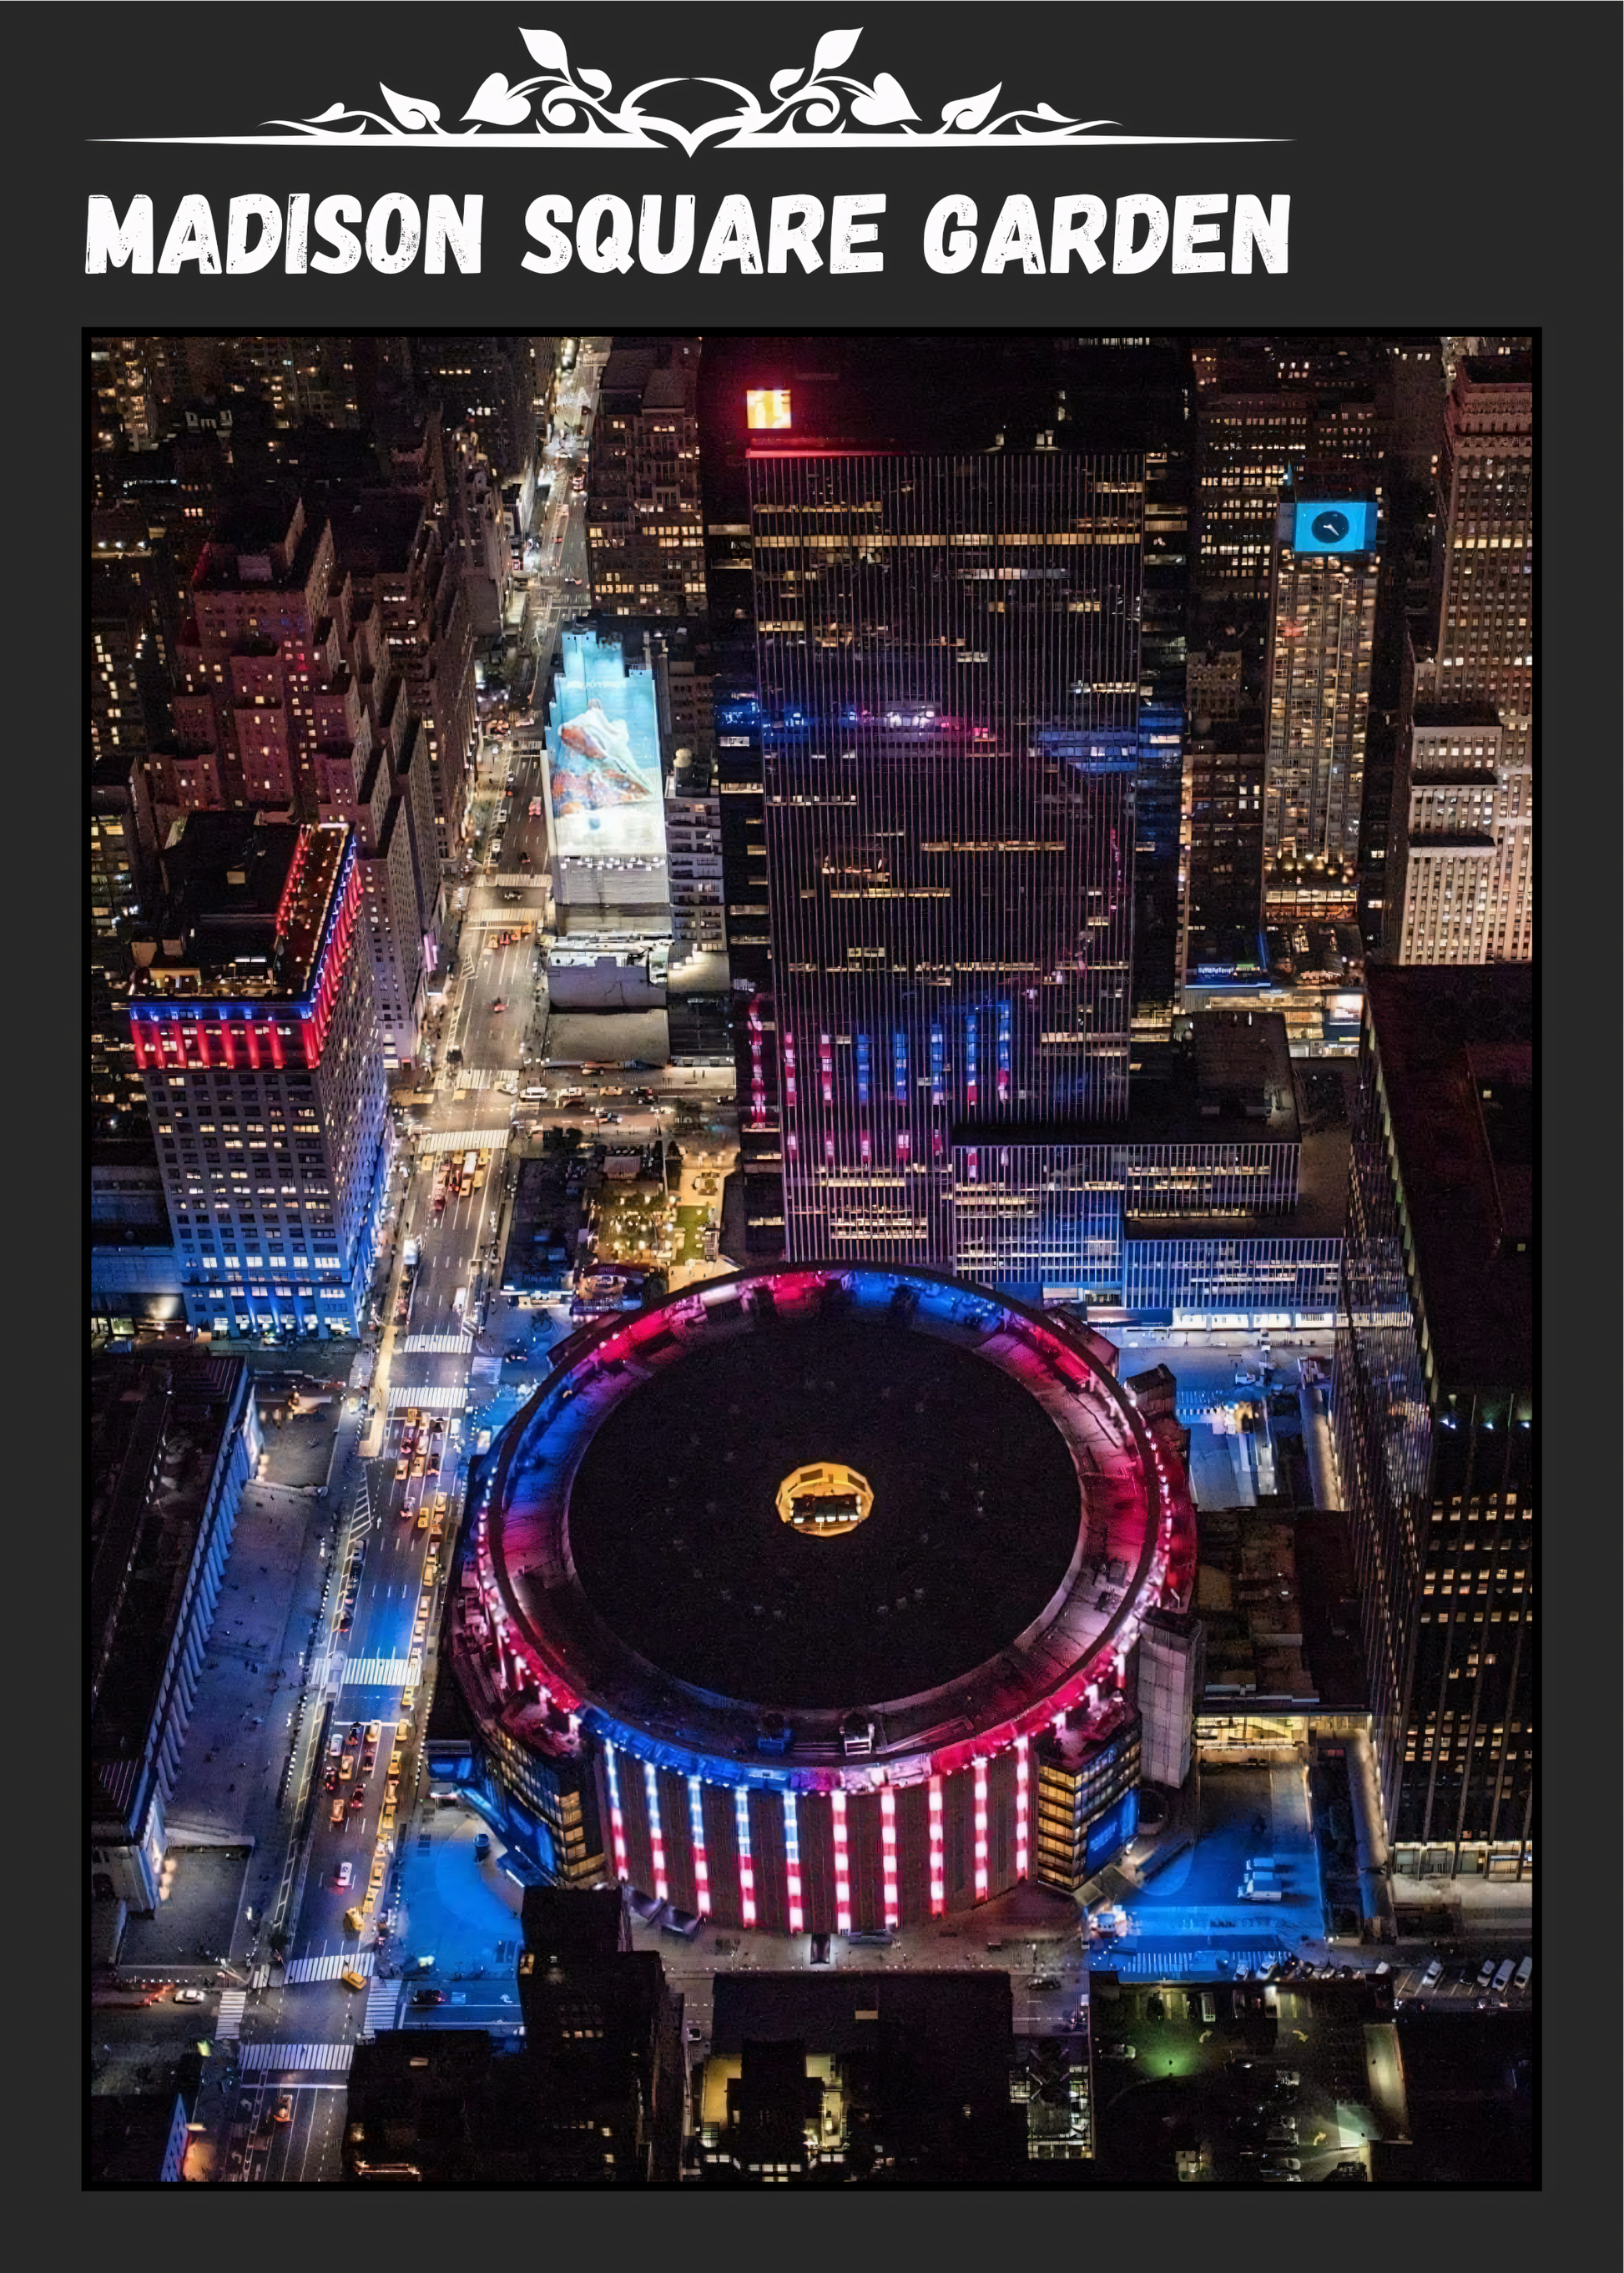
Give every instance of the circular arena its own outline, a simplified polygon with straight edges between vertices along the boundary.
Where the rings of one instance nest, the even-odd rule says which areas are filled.
[[[1132,1835],[1141,1762],[1137,1646],[1147,1617],[1185,1609],[1194,1573],[1193,1522],[1174,1428],[1142,1417],[1095,1339],[1008,1299],[921,1270],[786,1266],[708,1282],[635,1316],[592,1324],[557,1349],[552,1371],[503,1435],[469,1512],[447,1629],[457,1688],[470,1712],[481,1773],[522,1844],[560,1883],[617,1878],[683,1915],[793,1932],[876,1931],[973,1904],[1030,1877],[1075,1893]]]

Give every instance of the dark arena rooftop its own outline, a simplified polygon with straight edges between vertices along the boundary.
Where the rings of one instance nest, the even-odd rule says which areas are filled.
[[[544,1747],[583,1730],[673,1769],[734,1782],[861,1788],[877,1771],[950,1771],[1101,1696],[1118,1678],[1145,1611],[1188,1601],[1194,1554],[1186,1484],[1113,1376],[1062,1324],[999,1296],[921,1271],[831,1266],[774,1269],[710,1282],[628,1320],[608,1320],[561,1345],[553,1370],[506,1432],[470,1534],[457,1629],[480,1719]]]
[[[823,1316],[697,1349],[613,1410],[587,1446],[570,1492],[569,1542],[578,1578],[590,1604],[650,1664],[695,1686],[782,1708],[831,1707],[931,1690],[988,1661],[1040,1616],[1065,1579],[1078,1542],[1078,1484],[1065,1437],[1016,1380],[973,1354],[872,1317]],[[874,1492],[871,1517],[839,1538],[815,1538],[777,1519],[775,1492],[791,1469],[834,1459],[859,1469]]]

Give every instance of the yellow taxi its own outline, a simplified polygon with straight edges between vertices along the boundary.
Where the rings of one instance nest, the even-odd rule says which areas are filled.
[[[395,1464],[395,1479],[398,1482],[408,1480],[410,1471],[410,1461],[407,1455],[402,1454]]]
[[[341,1781],[347,1781],[353,1775],[356,1756],[353,1752],[346,1751],[341,1759],[339,1765],[339,1774]]]
[[[429,1507],[425,1504],[421,1507],[417,1515],[416,1527],[419,1531],[425,1531],[429,1527],[431,1521],[431,1514]]]
[[[363,1912],[359,1907],[352,1906],[345,1911],[343,1921],[344,1929],[349,1932],[358,1935],[363,1932],[365,1921]]]

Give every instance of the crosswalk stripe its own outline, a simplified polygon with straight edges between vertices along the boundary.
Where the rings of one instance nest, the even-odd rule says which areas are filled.
[[[419,1333],[407,1335],[403,1347],[405,1354],[467,1354],[472,1351],[474,1338],[471,1333]]]
[[[387,1657],[374,1655],[364,1658],[352,1657],[345,1659],[340,1685],[349,1687],[400,1687],[405,1684],[412,1662],[409,1657]]]
[[[214,2035],[224,2041],[238,2037],[245,2009],[247,1992],[243,1990],[229,1990],[222,1992],[216,2016]]]
[[[353,2045],[345,2043],[331,2044],[258,2042],[242,2046],[238,2066],[243,2072],[272,2069],[289,2071],[316,2071],[347,2070],[352,2059]]]
[[[1105,1956],[1094,1969],[1113,1971],[1124,1977],[1171,1979],[1189,1975],[1210,1979],[1222,1977],[1214,1952],[1158,1952],[1152,1951]],[[1248,1971],[1267,1966],[1280,1956],[1279,1948],[1271,1947],[1224,1954],[1230,1966],[1245,1968]]]
[[[391,1413],[411,1407],[428,1411],[455,1411],[460,1414],[468,1403],[468,1391],[464,1385],[391,1385],[388,1395],[388,1408]]]
[[[394,1981],[380,1982],[375,1980],[369,1991],[365,2024],[367,2034],[375,2034],[379,2029],[392,2029],[396,2022],[401,1985]]]
[[[485,1150],[494,1152],[505,1148],[509,1140],[510,1129],[505,1124],[501,1128],[456,1131],[425,1129],[417,1135],[417,1150],[427,1152],[477,1151]]]
[[[337,1979],[346,1969],[371,1976],[376,1961],[372,1951],[340,1952],[318,1956],[297,1958],[289,1962],[284,1969],[284,1984],[295,1985],[315,1981]]]

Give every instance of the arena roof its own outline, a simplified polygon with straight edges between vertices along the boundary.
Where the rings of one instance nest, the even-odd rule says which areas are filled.
[[[925,1770],[1040,1727],[1102,1682],[1150,1606],[1172,1595],[1188,1497],[1116,1382],[1056,1321],[929,1272],[832,1266],[758,1272],[710,1283],[572,1345],[505,1436],[467,1577],[498,1637],[512,1702],[531,1692],[613,1739],[702,1774],[719,1760],[777,1781],[813,1769],[849,1782],[876,1762]],[[775,1496],[792,1470],[817,1460],[848,1462],[873,1488],[872,1514],[840,1536],[808,1536],[780,1519]]]

